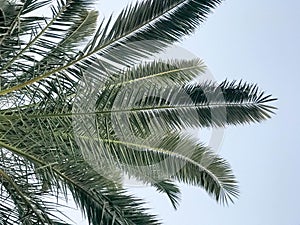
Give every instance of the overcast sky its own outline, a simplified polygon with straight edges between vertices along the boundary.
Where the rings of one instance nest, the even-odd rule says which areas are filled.
[[[260,225],[265,224],[280,225],[284,224],[299,225],[300,198],[299,157],[299,144],[298,140],[300,132],[299,106],[300,29],[300,0],[254,0],[250,1],[234,0],[228,0],[221,4],[216,10],[198,30],[195,34],[188,37],[180,45],[204,60],[209,69],[218,81],[240,79],[258,84],[260,88],[280,99],[275,104],[279,109],[273,119],[263,123],[246,126],[231,127],[226,129],[220,152],[223,157],[229,161],[240,184],[241,193],[240,197],[234,204],[227,207],[220,206],[201,189],[182,185],[182,199],[179,209],[175,211],[167,199],[150,188],[135,188],[131,190],[147,200],[152,208],[152,212],[157,213],[166,225]],[[130,1],[116,0],[112,1],[100,1],[99,9],[104,15],[109,15],[112,10],[117,12]],[[78,219],[78,225],[85,224]],[[79,218],[77,213],[73,218]]]

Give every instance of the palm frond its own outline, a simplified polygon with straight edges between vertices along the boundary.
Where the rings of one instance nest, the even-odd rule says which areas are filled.
[[[65,224],[61,216],[63,215],[60,210],[54,208],[54,203],[50,201],[52,196],[51,193],[42,191],[42,184],[36,179],[32,164],[28,161],[1,148],[1,156],[0,181],[1,193],[0,197],[1,201],[6,203],[0,206],[2,213],[2,222],[10,224],[15,224],[21,222],[28,225],[39,224],[55,224],[59,221],[61,224]],[[59,213],[61,218],[58,217]]]
[[[210,113],[205,113],[206,109],[198,111],[199,118],[203,119],[204,126],[217,126],[234,125],[255,122],[260,122],[269,118],[274,114],[275,107],[268,103],[278,100],[260,90],[257,85],[240,81],[238,82],[234,81],[230,82],[226,80],[219,85],[209,85],[206,87],[202,84],[194,86],[185,86],[184,88],[186,92],[191,98],[195,105],[201,104],[206,105]],[[225,111],[225,116],[220,114]]]
[[[159,78],[154,81],[150,80],[143,80],[143,82],[127,83],[123,86],[108,86],[103,92],[99,94],[99,100],[93,112],[88,112],[98,115],[99,119],[104,118],[112,118],[114,124],[126,124],[130,132],[142,133],[148,131],[153,131],[163,129],[167,130],[174,129],[184,129],[190,127],[223,127],[229,125],[233,125],[244,124],[254,122],[260,122],[271,117],[275,108],[267,103],[277,100],[270,95],[265,95],[264,92],[259,92],[257,85],[239,82],[234,82],[230,83],[225,81],[219,85],[215,83],[206,83],[180,86],[175,84],[163,85]]]
[[[140,2],[129,6],[122,11],[110,29],[107,28],[111,25],[110,21],[106,24],[99,35],[95,36],[94,40],[87,49],[88,54],[92,54],[96,51],[102,57],[115,63],[123,65],[132,64],[136,59],[145,58],[151,54],[159,52],[165,47],[182,38],[182,36],[189,34],[199,25],[199,23],[204,21],[207,16],[221,1],[217,0],[202,1],[202,0],[195,1],[191,0],[176,0],[156,1],[150,0]]]
[[[151,140],[147,139],[142,142],[141,140],[131,139],[129,135],[126,139],[120,139],[111,134],[107,139],[101,137],[96,140],[102,143],[103,148],[97,150],[90,149],[90,151],[97,151],[91,159],[100,164],[105,160],[113,160],[114,165],[118,162],[118,167],[129,175],[135,176],[143,181],[147,177],[153,179],[153,181],[164,181],[168,179],[176,179],[177,181],[201,187],[209,194],[219,202],[227,204],[229,200],[233,202],[233,198],[238,196],[238,189],[236,180],[227,162],[215,154],[208,148],[200,144],[195,144],[195,140],[175,134],[158,135]],[[99,151],[106,152],[106,154],[113,157],[104,159],[97,157]],[[88,140],[89,138],[85,136],[82,139]],[[158,139],[162,141],[157,142]]]

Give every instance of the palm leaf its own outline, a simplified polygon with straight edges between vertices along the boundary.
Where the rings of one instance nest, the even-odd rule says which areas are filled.
[[[144,58],[148,55],[161,51],[163,47],[181,39],[183,35],[186,35],[191,33],[221,1],[217,0],[203,1],[181,0],[152,1],[151,0],[137,3],[126,8],[121,12],[110,30],[106,28],[110,25],[110,22],[106,25],[101,34],[97,39],[92,42],[88,49],[89,54],[96,52],[106,59],[118,64],[125,65],[132,64],[136,58]]]
[[[101,139],[98,141],[103,141],[112,155],[115,155],[120,162],[120,168],[130,174],[136,174],[136,169],[141,176],[151,177],[155,180],[175,179],[181,182],[202,187],[209,194],[218,201],[226,204],[228,200],[233,201],[232,197],[237,197],[238,193],[237,184],[228,163],[213,153],[207,148],[202,145],[195,144],[194,141],[188,138],[183,138],[176,135],[165,135],[165,137],[160,139],[158,137],[154,140],[159,141],[157,145],[151,144],[146,144],[148,140],[144,143],[138,143],[128,140],[116,140],[111,137],[108,139]]]
[[[214,83],[190,84],[180,86],[169,80],[168,86],[162,79],[157,78],[154,80],[147,80],[143,79],[142,82],[126,83],[123,85],[117,85],[107,86],[105,90],[99,94],[99,101],[93,111],[86,110],[87,112],[96,114],[100,120],[104,118],[112,119],[116,129],[121,130],[125,126],[118,128],[118,124],[126,124],[130,133],[140,133],[154,131],[163,129],[167,130],[174,129],[183,129],[191,127],[223,127],[229,125],[236,125],[262,121],[270,118],[275,108],[267,103],[277,100],[270,95],[266,95],[262,92],[259,92],[256,85],[245,83],[230,82],[225,81],[219,85]]]

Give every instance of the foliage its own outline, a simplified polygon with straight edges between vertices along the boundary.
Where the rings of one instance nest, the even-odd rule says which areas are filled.
[[[91,224],[160,224],[159,220],[148,212],[141,200],[128,194],[122,186],[122,173],[154,187],[168,196],[173,206],[177,207],[180,196],[176,181],[201,187],[218,202],[226,204],[239,195],[237,183],[228,163],[203,144],[183,132],[186,128],[219,127],[257,122],[270,118],[274,108],[268,104],[275,99],[259,91],[256,85],[251,84],[225,81],[220,84],[209,82],[194,84],[189,82],[206,71],[201,60],[145,60],[193,32],[196,28],[221,1],[217,0],[148,0],[129,5],[116,19],[103,20],[97,25],[98,12],[93,9],[93,0],[25,0],[12,2],[6,1],[0,3],[0,186],[0,224],[66,224],[64,215],[57,212],[60,205],[51,199],[67,199],[69,193]],[[51,18],[40,17],[40,9],[50,6]]]

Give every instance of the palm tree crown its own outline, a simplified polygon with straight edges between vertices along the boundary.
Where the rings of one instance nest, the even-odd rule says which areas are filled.
[[[205,67],[200,59],[149,60],[151,57],[194,31],[221,1],[217,0],[146,0],[127,6],[115,20],[108,18],[97,23],[98,12],[93,10],[93,0],[31,0],[13,1],[5,0],[0,3],[0,171],[0,224],[58,224],[68,224],[64,215],[56,208],[60,205],[51,199],[67,198],[70,194],[89,222],[94,225],[105,224],[161,224],[156,216],[149,214],[143,205],[143,201],[128,194],[122,186],[122,173],[154,187],[159,191],[166,194],[176,209],[181,192],[175,182],[181,182],[201,187],[219,203],[232,202],[239,194],[237,182],[228,163],[209,148],[183,131],[189,128],[218,127],[259,122],[269,118],[275,108],[268,104],[274,98],[259,91],[256,85],[240,82],[223,82],[219,84],[213,82],[191,83],[192,80],[205,72]],[[50,17],[40,16],[40,10],[48,7],[52,13]]]

